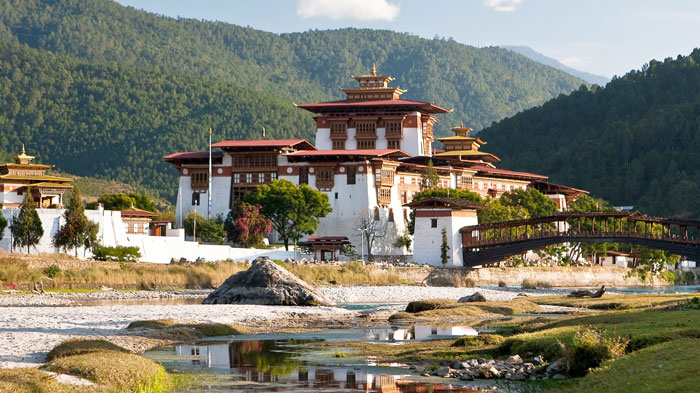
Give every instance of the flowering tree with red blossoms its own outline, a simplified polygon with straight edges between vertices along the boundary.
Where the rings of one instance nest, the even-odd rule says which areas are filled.
[[[252,205],[244,202],[240,202],[230,211],[225,221],[225,228],[228,240],[234,243],[242,244],[247,247],[258,246],[262,244],[264,238],[268,236],[272,228],[272,222],[262,214],[260,205]]]

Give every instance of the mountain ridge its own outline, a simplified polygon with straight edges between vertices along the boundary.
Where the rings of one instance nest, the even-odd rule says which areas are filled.
[[[611,80],[608,77],[587,72],[570,67],[562,63],[558,60],[547,56],[527,46],[501,46],[501,47],[512,51],[522,55],[532,60],[540,63],[563,71],[585,81],[590,84],[596,84],[600,86],[604,86]]]

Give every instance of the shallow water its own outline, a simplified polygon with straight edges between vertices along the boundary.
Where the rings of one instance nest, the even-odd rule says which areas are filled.
[[[478,334],[471,327],[417,325],[411,328],[397,327],[386,327],[332,330],[294,334],[242,335],[225,338],[211,338],[180,345],[162,347],[146,352],[146,356],[160,363],[170,371],[207,372],[213,381],[202,391],[211,392],[385,392],[407,393],[412,392],[439,392],[470,393],[480,391],[480,385],[492,386],[493,382],[471,382],[469,386],[452,379],[423,378],[413,373],[405,364],[379,364],[371,357],[353,356],[352,351],[345,349],[314,349],[307,344],[320,341],[339,342],[347,341],[364,342],[390,341],[400,345],[408,340],[417,339],[422,340],[460,336],[464,334]],[[340,351],[348,357],[336,357],[337,351]]]

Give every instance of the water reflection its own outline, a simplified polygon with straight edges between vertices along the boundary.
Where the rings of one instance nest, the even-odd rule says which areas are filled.
[[[386,367],[372,367],[365,364],[357,364],[345,366],[323,366],[295,360],[301,351],[298,345],[309,341],[281,340],[245,340],[226,342],[207,342],[178,345],[168,350],[176,352],[174,357],[160,359],[156,351],[151,357],[170,368],[188,366],[198,368],[209,368],[217,373],[230,375],[229,382],[212,387],[206,392],[307,392],[311,391],[388,393],[431,392],[472,393],[478,390],[446,384],[420,383],[405,379],[411,375],[406,368]]]
[[[474,328],[467,326],[444,326],[422,325],[416,324],[409,328],[402,327],[380,328],[372,328],[366,329],[365,339],[369,341],[392,341],[423,340],[467,336],[475,336],[479,334]]]

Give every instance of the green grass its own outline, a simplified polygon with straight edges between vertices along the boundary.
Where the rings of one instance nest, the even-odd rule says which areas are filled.
[[[538,304],[565,306],[571,307],[586,308],[596,310],[628,310],[643,309],[662,308],[676,305],[680,302],[687,301],[698,294],[674,294],[670,295],[662,294],[646,294],[644,295],[604,295],[600,298],[571,298],[563,296],[555,296],[531,297],[530,300]]]
[[[127,328],[132,330],[137,329],[147,329],[160,330],[169,335],[177,337],[181,339],[186,339],[236,335],[248,332],[244,327],[215,323],[178,323],[170,318],[165,320],[158,320],[136,321],[129,324]]]
[[[482,302],[460,303],[454,300],[444,299],[433,299],[411,302],[404,313],[397,313],[390,318],[391,321],[402,320],[431,321],[439,322],[448,320],[452,322],[465,321],[471,321],[477,318],[533,313],[540,312],[540,307],[536,304],[528,300],[518,298],[507,301],[492,301]]]
[[[700,362],[700,339],[679,339],[643,349],[616,360],[605,362],[602,367],[591,372],[585,377],[564,382],[559,386],[547,389],[544,393],[664,393],[693,392],[698,391],[698,379],[697,366]]]

